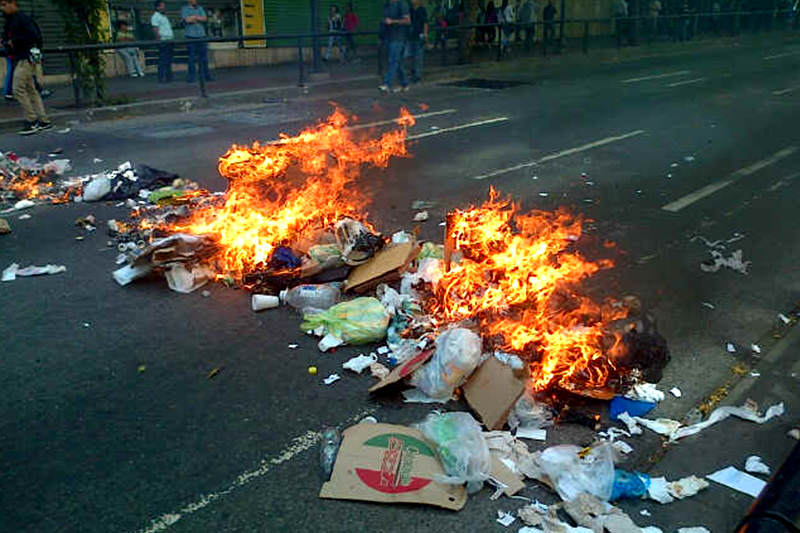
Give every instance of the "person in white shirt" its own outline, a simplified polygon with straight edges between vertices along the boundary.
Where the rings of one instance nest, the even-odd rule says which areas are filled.
[[[158,83],[168,83],[173,81],[172,67],[174,34],[171,23],[164,13],[165,11],[165,4],[163,0],[157,0],[154,5],[155,11],[151,18],[151,25],[155,34],[156,39],[162,42],[159,46],[158,79]]]
[[[516,18],[514,8],[510,3],[509,0],[503,0],[499,14],[500,22],[502,23],[501,30],[502,34],[501,41],[501,53],[508,53],[510,50],[510,40],[514,30],[514,23],[516,22]]]

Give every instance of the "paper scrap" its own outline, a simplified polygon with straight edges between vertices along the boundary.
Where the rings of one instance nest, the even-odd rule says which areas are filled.
[[[791,323],[791,319],[790,319],[785,315],[782,313],[781,312],[778,316],[783,323],[788,325],[789,324]]]
[[[770,474],[770,468],[764,463],[762,459],[758,456],[753,455],[747,458],[745,464],[745,469],[747,472],[768,475]]]
[[[421,211],[417,213],[416,213],[414,217],[413,216],[413,221],[417,222],[421,222],[426,221],[429,219],[429,215],[428,211]]]
[[[751,344],[751,350],[756,354],[761,354],[762,351],[759,345],[755,344]]]
[[[624,441],[620,440],[616,440],[611,443],[613,448],[621,453],[626,455],[632,453],[634,449],[629,444]]]
[[[341,379],[339,375],[335,373],[330,375],[326,378],[323,381],[324,384],[329,386],[340,379]]]
[[[521,427],[517,429],[516,436],[517,438],[528,439],[532,440],[545,441],[547,433],[546,429],[529,428]]]
[[[299,348],[298,347],[299,345],[295,343],[293,343],[288,345],[288,348],[293,349]]]
[[[726,349],[728,353],[736,353],[736,349],[735,345],[731,343],[727,343],[726,345]]]
[[[680,398],[682,395],[682,393],[680,389],[676,387],[672,387],[674,388],[670,389],[670,393],[677,398]]]
[[[381,346],[377,348],[377,353],[380,355],[385,355],[389,353],[390,351],[390,349],[386,346]]]
[[[404,398],[404,403],[421,403],[425,404],[430,403],[446,403],[449,399],[445,400],[441,400],[432,398],[428,396],[422,391],[416,388],[414,388],[401,391]]]
[[[652,516],[650,512],[646,509],[642,509],[641,511],[640,509],[640,515],[650,517],[648,516]]]
[[[496,521],[505,527],[509,526],[517,519],[513,514],[503,511],[497,510],[498,517]]]
[[[366,355],[361,354],[350,359],[341,365],[343,368],[360,374],[373,363],[377,362],[377,355],[373,353]]]
[[[702,526],[693,526],[691,527],[687,527],[679,528],[676,533],[712,533],[708,529]]]
[[[715,308],[715,307],[712,303],[708,302],[702,302],[702,305],[708,308],[709,309],[714,310]]]
[[[710,480],[738,491],[749,495],[753,497],[757,497],[766,485],[766,482],[739,470],[732,466],[730,466],[706,476]]]

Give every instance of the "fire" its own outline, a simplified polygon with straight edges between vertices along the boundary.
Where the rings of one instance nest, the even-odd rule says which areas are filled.
[[[523,355],[530,362],[533,389],[541,390],[553,385],[570,388],[576,383],[593,388],[605,386],[613,368],[613,360],[608,354],[612,350],[602,325],[626,316],[627,311],[610,303],[598,304],[578,292],[578,282],[614,265],[608,260],[588,261],[569,247],[582,235],[582,220],[563,210],[554,212],[536,211],[525,214],[519,212],[519,207],[492,189],[489,200],[480,206],[453,212],[448,217],[448,236],[454,248],[463,252],[463,259],[444,274],[437,288],[436,296],[430,304],[435,315],[447,323],[474,318],[479,325],[483,337],[503,349]]]
[[[189,222],[173,228],[195,234],[210,234],[216,238],[221,250],[217,260],[219,270],[239,277],[266,264],[276,247],[296,240],[318,228],[327,226],[343,217],[366,218],[365,205],[368,201],[355,183],[363,164],[386,168],[391,157],[407,156],[405,140],[408,127],[414,124],[414,117],[403,109],[396,122],[400,127],[377,138],[356,138],[352,130],[347,128],[350,117],[337,109],[326,120],[294,136],[282,135],[278,141],[268,144],[255,143],[250,147],[234,145],[219,161],[219,171],[229,182],[224,204],[207,206],[195,211]],[[298,183],[288,174],[291,167],[298,167],[304,181]]]
[[[20,174],[7,177],[0,175],[0,189],[4,189],[13,192],[19,199],[30,199],[37,198],[43,195],[45,190],[49,189],[53,186],[53,182],[43,182],[40,176],[22,171]]]

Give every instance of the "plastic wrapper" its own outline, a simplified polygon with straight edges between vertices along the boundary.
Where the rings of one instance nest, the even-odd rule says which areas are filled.
[[[616,469],[614,473],[614,480],[612,492],[609,500],[614,501],[621,499],[631,499],[642,498],[647,494],[651,482],[650,477],[646,474],[634,471],[630,472],[620,469]]]
[[[433,412],[422,422],[415,425],[424,434],[426,438],[435,444],[437,452],[447,476],[436,481],[451,484],[467,484],[467,492],[474,493],[481,489],[484,481],[489,478],[491,470],[491,458],[488,446],[482,434],[481,426],[469,413],[461,412],[443,413]]]
[[[477,367],[481,360],[482,342],[479,336],[472,331],[464,328],[455,328],[444,332],[437,338],[435,354],[430,361],[414,373],[410,383],[424,392],[432,398],[445,400],[451,397],[455,388],[461,385]]]
[[[541,453],[538,460],[542,470],[551,481],[555,489],[563,500],[572,501],[581,493],[588,493],[607,502],[611,496],[614,483],[614,454],[613,449],[609,443],[602,443],[586,450],[575,445],[560,445],[548,448]]]
[[[510,428],[541,429],[547,428],[553,424],[553,414],[549,406],[541,402],[537,402],[530,393],[526,391],[519,399],[516,403],[508,418],[508,424]]]
[[[390,317],[379,300],[369,297],[363,297],[340,303],[322,312],[304,315],[304,320],[300,327],[304,331],[315,330],[322,325],[326,334],[332,335],[349,344],[365,344],[382,340],[385,336]]]

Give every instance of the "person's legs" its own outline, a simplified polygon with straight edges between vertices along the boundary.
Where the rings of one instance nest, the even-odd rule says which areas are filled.
[[[164,64],[165,64],[166,81],[169,82],[173,81],[173,74],[172,69],[174,50],[174,44],[170,42],[170,43],[163,45],[163,50],[165,54]]]
[[[187,79],[187,83],[192,83],[195,81],[196,73],[196,64],[198,57],[198,47],[199,43],[193,42],[189,42],[187,46],[188,50],[188,62]]]
[[[166,72],[166,51],[165,49],[167,45],[161,43],[158,48],[158,60],[157,79],[159,83],[165,83],[167,79]]]
[[[389,41],[388,46],[388,57],[389,66],[384,81],[384,85],[391,87],[394,77],[397,76],[402,87],[407,87],[407,81],[403,65],[403,57],[405,50],[405,42],[401,41]]]
[[[14,72],[13,85],[13,92],[15,97],[20,103],[24,111],[26,120],[31,124],[39,120],[46,123],[49,122],[40,96],[36,90],[34,81],[35,69],[34,65],[28,60],[17,62]]]
[[[6,74],[4,82],[3,91],[5,98],[13,97],[13,86],[14,66],[14,62],[10,58],[6,57]]]
[[[117,49],[117,53],[123,61],[126,69],[127,74],[130,76],[135,76],[137,73],[130,54],[130,48],[120,48],[122,49]]]
[[[139,76],[143,76],[145,75],[140,55],[140,50],[137,48],[131,48],[132,56],[134,61],[134,65]]]
[[[330,35],[328,39],[328,45],[325,52],[323,56],[325,60],[329,60],[334,43],[334,36]]]
[[[198,49],[199,53],[199,66],[200,70],[199,75],[203,76],[205,80],[210,81],[212,79],[209,72],[208,63],[208,43],[204,42],[201,42]]]

